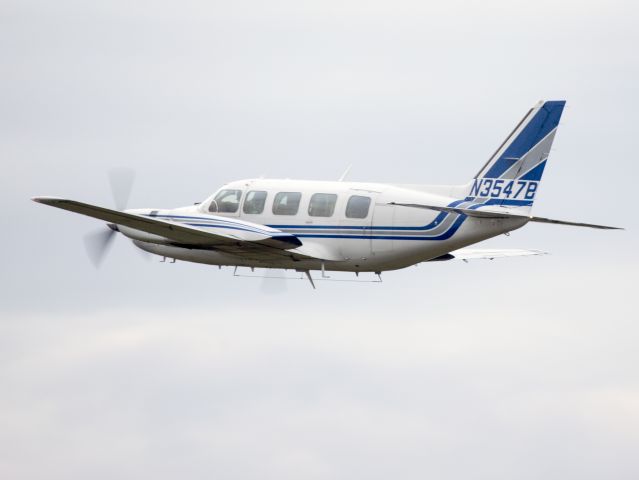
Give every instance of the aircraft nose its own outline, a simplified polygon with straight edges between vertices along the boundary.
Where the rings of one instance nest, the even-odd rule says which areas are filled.
[[[119,229],[117,225],[112,223],[107,223],[107,227],[116,232],[119,232]]]

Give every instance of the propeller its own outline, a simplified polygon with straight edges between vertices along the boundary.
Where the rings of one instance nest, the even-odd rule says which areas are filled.
[[[109,181],[114,202],[115,208],[121,211],[125,209],[128,203],[135,178],[135,174],[134,170],[127,168],[117,168],[109,171]]]
[[[99,268],[112,245],[115,235],[118,231],[117,225],[111,224],[107,224],[107,231],[103,228],[85,235],[84,241],[88,256],[95,267]],[[114,203],[117,210],[124,210],[128,203],[135,177],[135,172],[131,169],[123,168],[112,169],[109,173],[109,182]]]
[[[99,268],[108,251],[111,247],[117,230],[111,229],[106,230],[101,229],[96,231],[86,234],[84,238],[85,247],[88,255],[91,261],[96,268]]]

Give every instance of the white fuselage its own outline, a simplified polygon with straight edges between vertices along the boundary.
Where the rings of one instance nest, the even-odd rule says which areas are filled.
[[[120,228],[121,233],[133,239],[138,247],[158,255],[181,260],[206,264],[306,270],[319,269],[362,272],[378,272],[397,269],[437,258],[452,251],[521,227],[526,223],[526,219],[481,219],[453,213],[391,205],[390,202],[463,207],[471,203],[460,200],[465,198],[467,186],[398,186],[368,183],[253,179],[229,183],[201,204],[177,209],[157,209],[129,210],[133,213],[156,216],[161,219],[206,227],[207,218],[228,217],[271,227],[296,236],[306,245],[331,254],[330,261],[252,258],[249,252],[245,255],[230,254],[214,249],[185,248],[173,245],[159,237],[128,228]],[[225,201],[223,192],[233,192],[225,197],[237,200],[237,207]]]

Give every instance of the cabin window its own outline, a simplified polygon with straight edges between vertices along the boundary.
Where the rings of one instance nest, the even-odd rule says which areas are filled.
[[[297,192],[281,192],[276,194],[274,201],[272,210],[275,215],[296,215],[298,211],[301,198],[301,193]]]
[[[241,195],[241,190],[224,189],[219,192],[209,206],[209,212],[230,213],[235,213],[238,211]]]
[[[259,214],[263,213],[265,205],[267,195],[267,191],[249,191],[246,196],[244,201],[243,210],[244,214]]]
[[[337,194],[317,193],[312,195],[308,209],[308,215],[316,217],[330,217],[333,215],[337,198]]]
[[[354,195],[349,198],[347,203],[346,212],[346,218],[357,218],[362,219],[367,217],[369,210],[371,201],[370,197]]]

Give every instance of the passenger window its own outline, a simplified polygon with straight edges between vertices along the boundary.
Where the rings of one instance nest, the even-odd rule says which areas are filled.
[[[371,199],[370,197],[354,195],[349,198],[346,209],[346,218],[357,218],[362,219],[367,217],[368,215]]]
[[[333,215],[337,198],[337,194],[315,193],[311,198],[308,209],[309,216],[320,217],[330,217]]]
[[[226,189],[219,192],[209,206],[209,212],[234,213],[238,211],[242,190],[234,190]]]
[[[267,192],[263,191],[249,191],[246,196],[244,201],[243,210],[244,214],[259,214],[263,213],[267,196]]]
[[[276,194],[274,201],[272,210],[275,215],[296,215],[298,211],[301,198],[301,193],[297,192],[281,192]]]

